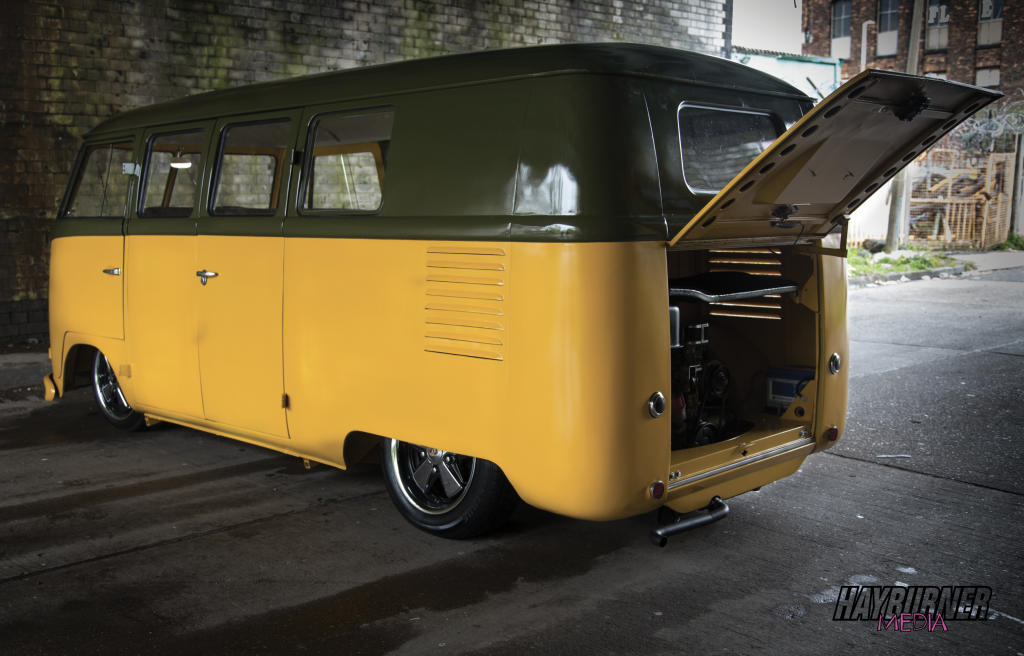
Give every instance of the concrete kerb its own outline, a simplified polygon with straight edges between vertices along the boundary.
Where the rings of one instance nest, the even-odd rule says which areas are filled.
[[[941,278],[944,273],[949,277],[963,274],[966,269],[966,264],[959,264],[952,267],[941,267],[933,269],[918,270],[901,272],[893,272],[885,274],[870,274],[866,276],[861,276],[849,278],[848,282],[849,286],[853,287],[880,282],[893,281],[898,281],[905,276],[909,280],[917,280],[927,276],[931,278]]]
[[[0,355],[0,389],[33,385],[41,385],[44,377],[52,372],[51,361],[46,353],[13,353]]]

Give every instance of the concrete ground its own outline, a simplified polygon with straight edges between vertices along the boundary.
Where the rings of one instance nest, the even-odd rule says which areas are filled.
[[[647,542],[654,515],[601,524],[570,520],[521,505],[503,531],[480,539],[452,542],[430,538],[407,525],[392,507],[376,467],[303,469],[298,459],[168,424],[140,434],[118,433],[101,419],[87,390],[78,390],[51,406],[25,393],[0,404],[0,646],[2,654],[516,654],[837,653],[1024,654],[1024,433],[1020,419],[1024,395],[1024,269],[1008,269],[974,280],[934,280],[850,291],[851,401],[846,435],[832,451],[810,457],[796,475],[732,500],[728,519],[674,539],[662,550]],[[867,622],[832,622],[836,585],[984,585],[993,589],[989,622],[950,622],[947,632],[883,633]]]

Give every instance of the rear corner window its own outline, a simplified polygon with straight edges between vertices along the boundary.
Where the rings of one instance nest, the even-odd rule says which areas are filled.
[[[151,138],[146,167],[144,194],[140,217],[188,217],[192,215],[202,170],[202,150],[205,138],[205,130],[194,130],[156,135]]]
[[[683,105],[679,110],[678,119],[684,179],[688,187],[695,193],[715,194],[722,189],[781,134],[779,127],[769,112],[764,112],[692,105]]]
[[[316,122],[313,132],[312,151],[304,184],[302,206],[305,211],[372,213],[378,211],[382,205],[383,191],[393,120],[393,111],[382,111],[370,113],[327,116]]]
[[[128,141],[98,145],[86,145],[80,167],[75,177],[70,196],[64,216],[74,218],[124,218],[130,176],[124,175],[122,165],[131,162],[133,143]]]
[[[282,119],[255,123],[231,125],[225,129],[223,138],[211,213],[223,216],[274,216],[279,206],[291,126],[291,119]]]

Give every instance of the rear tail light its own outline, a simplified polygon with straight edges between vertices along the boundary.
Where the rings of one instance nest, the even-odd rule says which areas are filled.
[[[837,426],[833,426],[828,428],[826,432],[826,436],[829,441],[833,442],[837,440],[839,436],[839,432]]]
[[[665,486],[664,482],[660,481],[655,481],[650,487],[650,492],[652,499],[659,500],[663,498],[665,491]]]

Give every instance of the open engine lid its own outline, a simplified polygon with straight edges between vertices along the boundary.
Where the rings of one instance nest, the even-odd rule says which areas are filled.
[[[704,248],[719,245],[747,245],[806,242],[822,238],[834,229],[845,214],[853,210],[923,151],[971,115],[1002,96],[1001,92],[944,80],[890,72],[868,70],[856,76],[816,106],[760,154],[667,243],[670,248]]]

